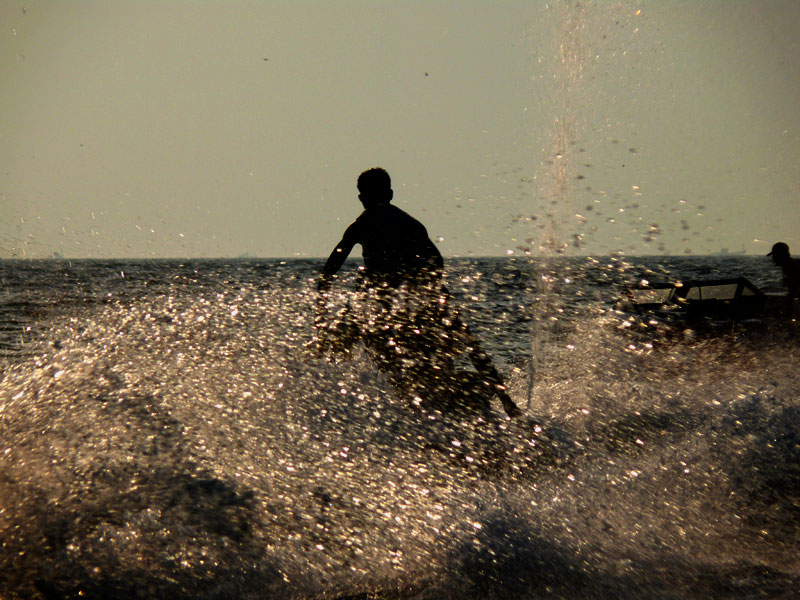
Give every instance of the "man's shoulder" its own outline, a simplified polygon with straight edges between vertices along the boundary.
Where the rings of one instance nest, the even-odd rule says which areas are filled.
[[[346,229],[343,235],[344,239],[356,239],[356,243],[361,243],[358,239],[365,227],[367,219],[365,216],[367,211],[363,211]]]
[[[402,209],[392,204],[387,203],[370,208],[364,211],[358,220],[362,220],[365,222],[373,220],[378,220],[411,223],[418,223],[420,222]]]
[[[405,215],[408,214],[397,206],[391,203],[383,203],[372,207],[366,210],[365,213],[368,213],[376,215],[396,215],[401,214]]]
[[[423,227],[422,223],[417,219],[404,210],[394,205],[390,204],[389,206],[393,213],[394,217],[398,219],[417,226]]]

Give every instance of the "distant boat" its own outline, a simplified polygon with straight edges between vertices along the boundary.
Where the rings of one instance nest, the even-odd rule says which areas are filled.
[[[625,286],[623,296],[615,304],[615,310],[642,317],[645,324],[706,326],[713,328],[726,327],[732,322],[741,322],[747,320],[757,320],[763,325],[763,319],[791,317],[791,311],[787,312],[785,296],[767,295],[743,276],[723,279],[688,281],[677,283],[649,283],[645,285]]]
[[[735,251],[731,251],[727,248],[721,248],[721,250],[716,254],[721,255],[744,255],[746,254],[746,250],[743,246],[741,250]]]

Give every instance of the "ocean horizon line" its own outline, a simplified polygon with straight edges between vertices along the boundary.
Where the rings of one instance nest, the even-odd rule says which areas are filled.
[[[187,261],[287,261],[325,261],[328,256],[260,256],[240,255],[236,256],[171,256],[161,257],[127,256],[81,257],[49,256],[39,256],[35,257],[21,256],[0,257],[0,261],[9,262],[63,261],[68,262],[109,261],[164,262]],[[642,258],[663,258],[674,259],[678,258],[711,257],[722,258],[759,257],[763,254],[749,253],[744,254],[736,253],[666,254],[629,254],[622,252],[609,252],[611,253],[571,254],[562,254],[550,255],[546,254],[480,255],[444,255],[445,260],[514,260],[539,259]],[[347,258],[347,263],[359,261],[359,256]]]

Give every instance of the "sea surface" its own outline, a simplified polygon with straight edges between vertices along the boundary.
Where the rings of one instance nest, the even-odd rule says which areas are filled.
[[[636,321],[614,308],[624,284],[744,275],[769,294],[782,294],[780,272],[763,256],[616,257],[447,260],[449,289],[499,368],[525,416],[509,422],[499,407],[479,424],[457,415],[415,411],[401,400],[362,350],[343,360],[313,353],[314,283],[320,260],[0,260],[0,598],[800,598],[800,330],[793,320],[721,324],[711,330]],[[349,262],[333,300],[345,307],[352,296],[355,263]]]

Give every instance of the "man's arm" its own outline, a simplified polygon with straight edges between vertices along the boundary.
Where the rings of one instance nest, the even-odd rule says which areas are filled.
[[[415,241],[415,256],[418,268],[436,281],[441,280],[444,274],[444,263],[442,255],[427,235],[423,237],[419,238]]]
[[[427,239],[426,250],[436,270],[442,272],[444,268],[444,264],[442,255],[438,249],[428,237]]]
[[[354,222],[345,232],[341,240],[334,249],[327,260],[322,272],[322,275],[318,283],[317,290],[321,292],[327,291],[331,286],[334,276],[342,266],[352,250],[356,242],[355,226]]]

